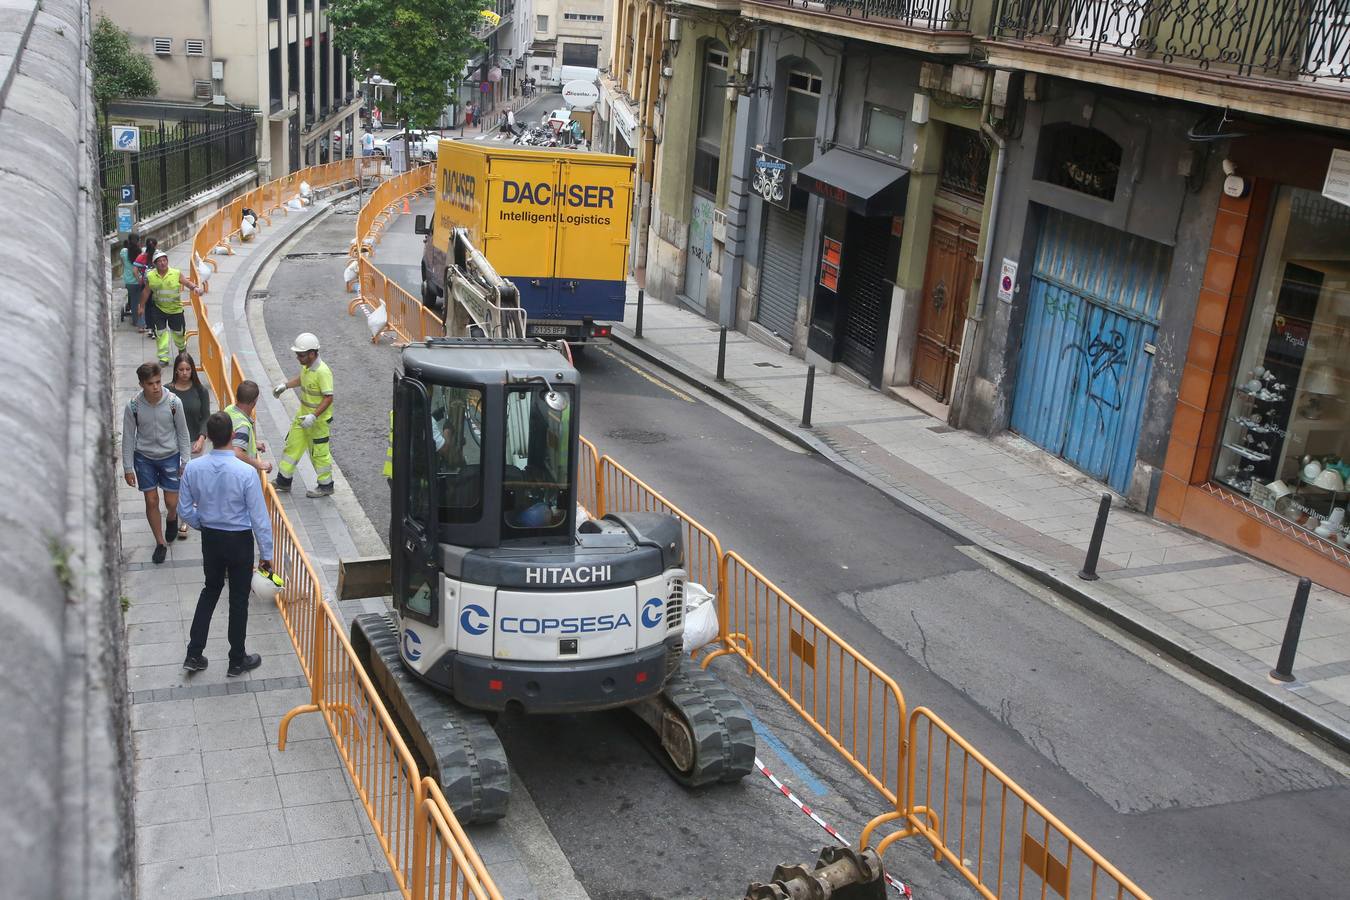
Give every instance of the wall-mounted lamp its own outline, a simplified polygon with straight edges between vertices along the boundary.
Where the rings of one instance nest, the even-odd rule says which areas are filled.
[[[1223,187],[1224,192],[1228,197],[1239,198],[1245,196],[1249,186],[1246,180],[1236,173],[1236,167],[1230,159],[1224,159],[1221,165],[1226,176]]]

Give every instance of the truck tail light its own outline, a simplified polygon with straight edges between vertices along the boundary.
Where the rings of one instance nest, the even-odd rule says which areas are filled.
[[[595,337],[609,337],[611,334],[611,327],[606,325],[592,325],[590,329],[590,336]]]

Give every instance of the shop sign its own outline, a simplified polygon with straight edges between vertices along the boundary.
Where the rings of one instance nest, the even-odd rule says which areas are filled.
[[[826,237],[823,241],[823,248],[819,283],[829,291],[837,293],[840,273],[840,266],[842,255],[842,242]]]
[[[1323,196],[1350,207],[1350,151],[1336,149],[1332,152],[1322,191]]]
[[[760,150],[756,149],[753,164],[752,190],[759,195],[767,203],[786,209],[790,208],[790,196],[793,177],[792,166],[789,162]]]
[[[591,109],[599,99],[599,91],[595,84],[587,81],[578,79],[567,82],[562,88],[562,98],[569,107],[583,109]]]

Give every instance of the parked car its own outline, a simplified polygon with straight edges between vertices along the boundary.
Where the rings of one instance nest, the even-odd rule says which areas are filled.
[[[392,140],[400,140],[410,137],[411,141],[409,147],[411,155],[415,158],[432,159],[436,158],[439,135],[428,131],[413,130],[408,132],[399,132],[388,137],[376,137],[374,149],[377,155],[388,156],[387,144]]]

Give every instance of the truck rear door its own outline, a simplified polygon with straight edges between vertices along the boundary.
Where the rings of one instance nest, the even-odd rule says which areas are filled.
[[[591,160],[582,155],[561,160],[559,173],[560,195],[555,269],[559,318],[576,321],[586,318],[607,322],[622,321],[625,305],[630,216],[632,205],[632,165]]]
[[[481,249],[500,275],[513,281],[519,291],[521,303],[530,319],[552,318],[558,205],[556,201],[557,160],[541,153],[537,160],[523,154],[489,158],[487,200]]]

